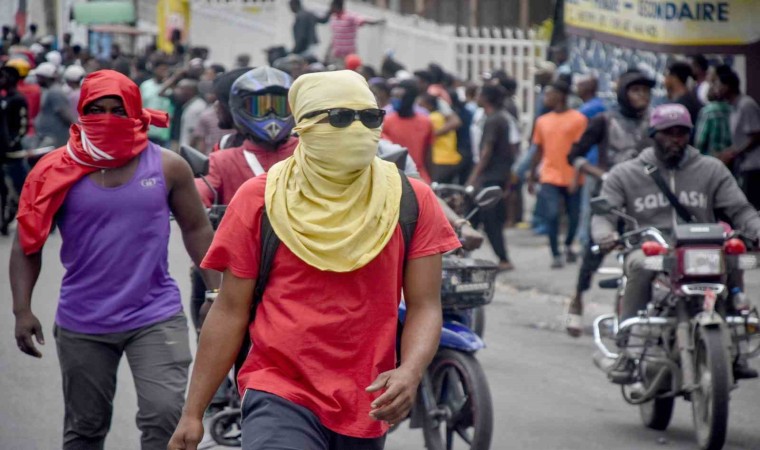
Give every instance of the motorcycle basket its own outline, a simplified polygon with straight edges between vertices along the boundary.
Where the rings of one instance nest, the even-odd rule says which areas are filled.
[[[499,267],[489,261],[455,257],[445,257],[443,265],[441,295],[442,307],[446,309],[470,309],[485,305],[491,302],[494,292],[496,275]]]

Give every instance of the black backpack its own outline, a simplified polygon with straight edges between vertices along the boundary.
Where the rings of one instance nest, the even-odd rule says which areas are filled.
[[[261,218],[261,254],[259,272],[254,291],[250,314],[249,325],[254,321],[257,308],[263,299],[263,295],[271,270],[275,254],[281,241],[272,228],[265,209]],[[402,193],[400,203],[399,225],[401,229],[405,248],[404,264],[406,264],[408,254],[417,223],[419,210],[417,199],[410,182],[404,172],[399,170],[402,183]],[[249,352],[251,343],[247,329],[235,365],[235,375],[237,380],[237,374],[245,361]]]

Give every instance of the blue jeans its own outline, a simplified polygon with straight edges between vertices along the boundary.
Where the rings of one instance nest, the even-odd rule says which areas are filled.
[[[537,151],[537,147],[535,144],[531,144],[527,152],[517,162],[513,171],[517,175],[520,185],[519,190],[526,181],[528,172],[534,156]],[[539,229],[544,226],[546,226],[544,218],[545,218],[544,203],[539,195],[536,201],[533,212],[531,225],[534,230]]]
[[[565,247],[567,248],[571,246],[573,242],[578,228],[581,196],[580,191],[570,194],[567,188],[546,183],[542,183],[537,202],[542,202],[543,213],[542,216],[546,221],[548,228],[548,233],[552,255],[555,257],[560,256],[559,243],[560,203],[564,201],[566,213],[568,217],[568,225],[567,234],[565,240]]]

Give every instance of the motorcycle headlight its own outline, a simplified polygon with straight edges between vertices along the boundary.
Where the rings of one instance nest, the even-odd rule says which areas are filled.
[[[490,272],[487,270],[472,270],[470,277],[471,282],[476,283],[487,283],[491,281]]]
[[[442,270],[442,280],[444,285],[453,286],[460,285],[461,281],[458,271],[454,270]]]
[[[695,276],[714,275],[719,275],[723,273],[723,258],[721,249],[686,249],[683,254],[683,271],[685,275]]]

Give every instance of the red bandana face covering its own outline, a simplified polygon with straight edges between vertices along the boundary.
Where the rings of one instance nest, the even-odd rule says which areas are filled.
[[[168,115],[163,112],[143,109],[139,89],[129,78],[115,71],[103,70],[90,74],[83,82],[78,108],[81,125],[72,125],[67,145],[52,152],[38,162],[28,176],[22,190],[17,217],[19,241],[25,254],[29,255],[40,251],[49,234],[54,216],[62,204],[69,189],[83,177],[99,169],[109,169],[122,167],[147,148],[148,144],[147,132],[150,124],[165,128],[168,124]],[[122,117],[111,114],[84,115],[84,106],[104,97],[118,97],[122,99],[128,117]]]

